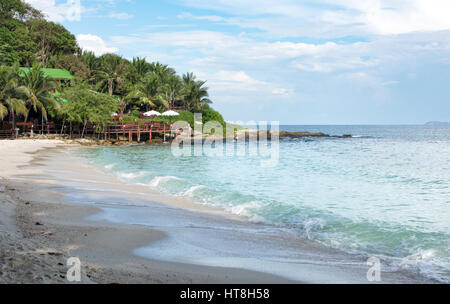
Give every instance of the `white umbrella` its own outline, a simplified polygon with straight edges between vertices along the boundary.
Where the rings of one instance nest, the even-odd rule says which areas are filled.
[[[146,116],[161,116],[161,113],[152,110],[152,111],[147,112],[142,115]]]
[[[163,116],[179,116],[180,114],[174,111],[170,110],[171,111],[167,111],[161,114]]]

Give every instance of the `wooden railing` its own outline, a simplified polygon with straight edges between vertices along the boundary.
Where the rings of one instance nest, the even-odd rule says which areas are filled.
[[[9,130],[0,130],[0,139],[13,139],[17,138],[17,136],[18,130],[11,129]]]

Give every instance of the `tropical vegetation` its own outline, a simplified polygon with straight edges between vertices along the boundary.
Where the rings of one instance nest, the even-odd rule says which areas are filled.
[[[54,121],[60,124],[79,124],[84,131],[88,124],[94,124],[99,132],[111,121],[113,112],[117,112],[125,122],[139,121],[139,113],[151,110],[164,111],[172,108],[180,112],[180,119],[185,119],[193,125],[193,112],[204,112],[204,120],[215,119],[224,124],[222,116],[210,108],[211,102],[206,81],[198,80],[193,73],[178,75],[175,70],[167,65],[157,62],[148,62],[146,58],[136,57],[130,60],[116,54],[105,54],[97,56],[92,52],[82,50],[78,45],[74,36],[61,25],[45,20],[42,13],[21,0],[0,0],[0,120],[16,123],[19,118],[24,122],[33,120],[46,121]],[[72,80],[54,79],[43,72],[43,68],[66,69],[76,78]],[[167,118],[156,117],[155,120],[163,121]],[[30,67],[27,71],[20,67]]]

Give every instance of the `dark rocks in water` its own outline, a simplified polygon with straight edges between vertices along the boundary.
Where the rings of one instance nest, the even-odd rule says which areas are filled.
[[[331,137],[327,134],[323,133],[301,132],[295,132],[279,131],[279,136],[280,138],[287,137],[293,138],[310,137]]]
[[[305,132],[307,131],[301,132],[297,132],[279,131],[279,138],[302,138],[306,137],[321,138],[353,138],[353,136],[348,134],[347,134],[340,136],[331,136],[327,134],[320,132],[315,133],[313,132]],[[272,132],[268,131],[268,137],[271,138],[271,133]]]

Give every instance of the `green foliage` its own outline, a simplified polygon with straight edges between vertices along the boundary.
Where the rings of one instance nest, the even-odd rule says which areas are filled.
[[[14,121],[14,117],[19,114],[26,115],[27,110],[24,104],[24,101],[16,97],[19,83],[18,82],[18,67],[16,66],[12,67],[0,66],[0,119],[3,119],[7,114],[11,113]]]
[[[98,88],[103,92],[107,92],[111,96],[116,93],[119,93],[118,90],[123,83],[125,79],[125,74],[128,68],[129,62],[121,57],[117,55],[113,54],[105,54],[99,58],[99,67],[95,72],[98,83]]]
[[[37,10],[31,7],[30,5],[23,1],[17,0],[0,0],[0,15],[1,19],[15,18],[18,17],[21,19],[36,18],[42,17],[42,14]]]
[[[63,98],[69,101],[62,106],[62,113],[66,120],[70,122],[80,123],[86,126],[89,121],[96,126],[98,132],[103,131],[106,124],[110,123],[112,119],[112,113],[117,112],[119,108],[119,100],[106,94],[98,93],[88,89],[87,87],[77,86],[66,90],[63,94]]]
[[[0,118],[10,113],[25,115],[25,122],[31,112],[41,113],[43,117],[49,116],[55,120],[65,120],[86,125],[89,121],[101,127],[110,121],[112,112],[133,113],[134,116],[126,115],[124,119],[133,122],[139,115],[139,111],[157,110],[161,112],[170,109],[177,109],[181,116],[175,117],[155,117],[153,121],[173,122],[177,120],[187,121],[194,126],[194,112],[203,112],[203,121],[217,120],[224,126],[223,116],[211,109],[208,89],[205,85],[206,81],[198,80],[193,73],[188,73],[180,77],[173,68],[158,62],[147,62],[145,58],[135,57],[131,62],[115,54],[107,54],[97,57],[93,52],[83,51],[78,47],[75,37],[62,26],[44,19],[41,13],[22,0],[0,0],[0,65],[11,65],[15,63],[28,67],[33,66],[31,72],[20,76],[15,75],[8,88],[13,87],[16,89],[7,91],[10,95],[8,105],[3,93],[3,100],[0,104]],[[60,68],[69,70],[77,79],[64,84],[44,76],[41,70],[42,67]],[[54,91],[61,92],[68,103],[57,102],[53,96]],[[25,105],[27,110],[23,113],[21,105]],[[97,94],[96,91],[108,94]],[[182,107],[187,111],[179,111]],[[65,86],[75,86],[70,89]]]
[[[73,54],[78,48],[75,37],[62,26],[45,20],[40,12],[34,9],[23,1],[19,0],[0,0],[0,63],[9,64],[18,62],[23,66],[31,66],[36,59],[43,63],[45,67],[49,59],[53,56],[59,54]]]
[[[44,67],[46,67],[49,60],[52,56],[59,54],[74,54],[78,47],[75,36],[69,32],[62,26],[55,23],[40,19],[32,19],[27,22],[31,38],[35,43],[39,61],[43,63]]]
[[[88,79],[90,75],[90,71],[84,63],[76,56],[72,54],[68,54],[63,56],[59,58],[58,59],[55,65],[56,68],[66,69],[66,70],[70,71],[73,76],[83,79]]]
[[[194,124],[194,115],[192,112],[188,111],[180,110],[181,111],[176,111],[181,115],[174,117],[156,116],[156,117],[141,119],[131,115],[126,115],[122,118],[124,123],[146,122],[155,121],[153,122],[158,122],[173,123],[177,121],[184,121],[188,122],[193,128]]]
[[[56,87],[56,83],[49,77],[45,76],[42,70],[42,64],[38,63],[34,63],[32,69],[27,72],[22,72],[20,73],[22,85],[18,89],[20,96],[24,99],[28,109],[25,118],[26,122],[28,118],[31,110],[40,111],[44,119],[47,119],[47,108],[51,108],[54,115],[59,109],[59,105],[53,97],[53,91]]]
[[[203,123],[205,123],[209,121],[216,121],[220,123],[221,125],[225,126],[225,122],[221,114],[218,112],[214,110],[210,109],[207,109],[202,111],[202,117]]]

